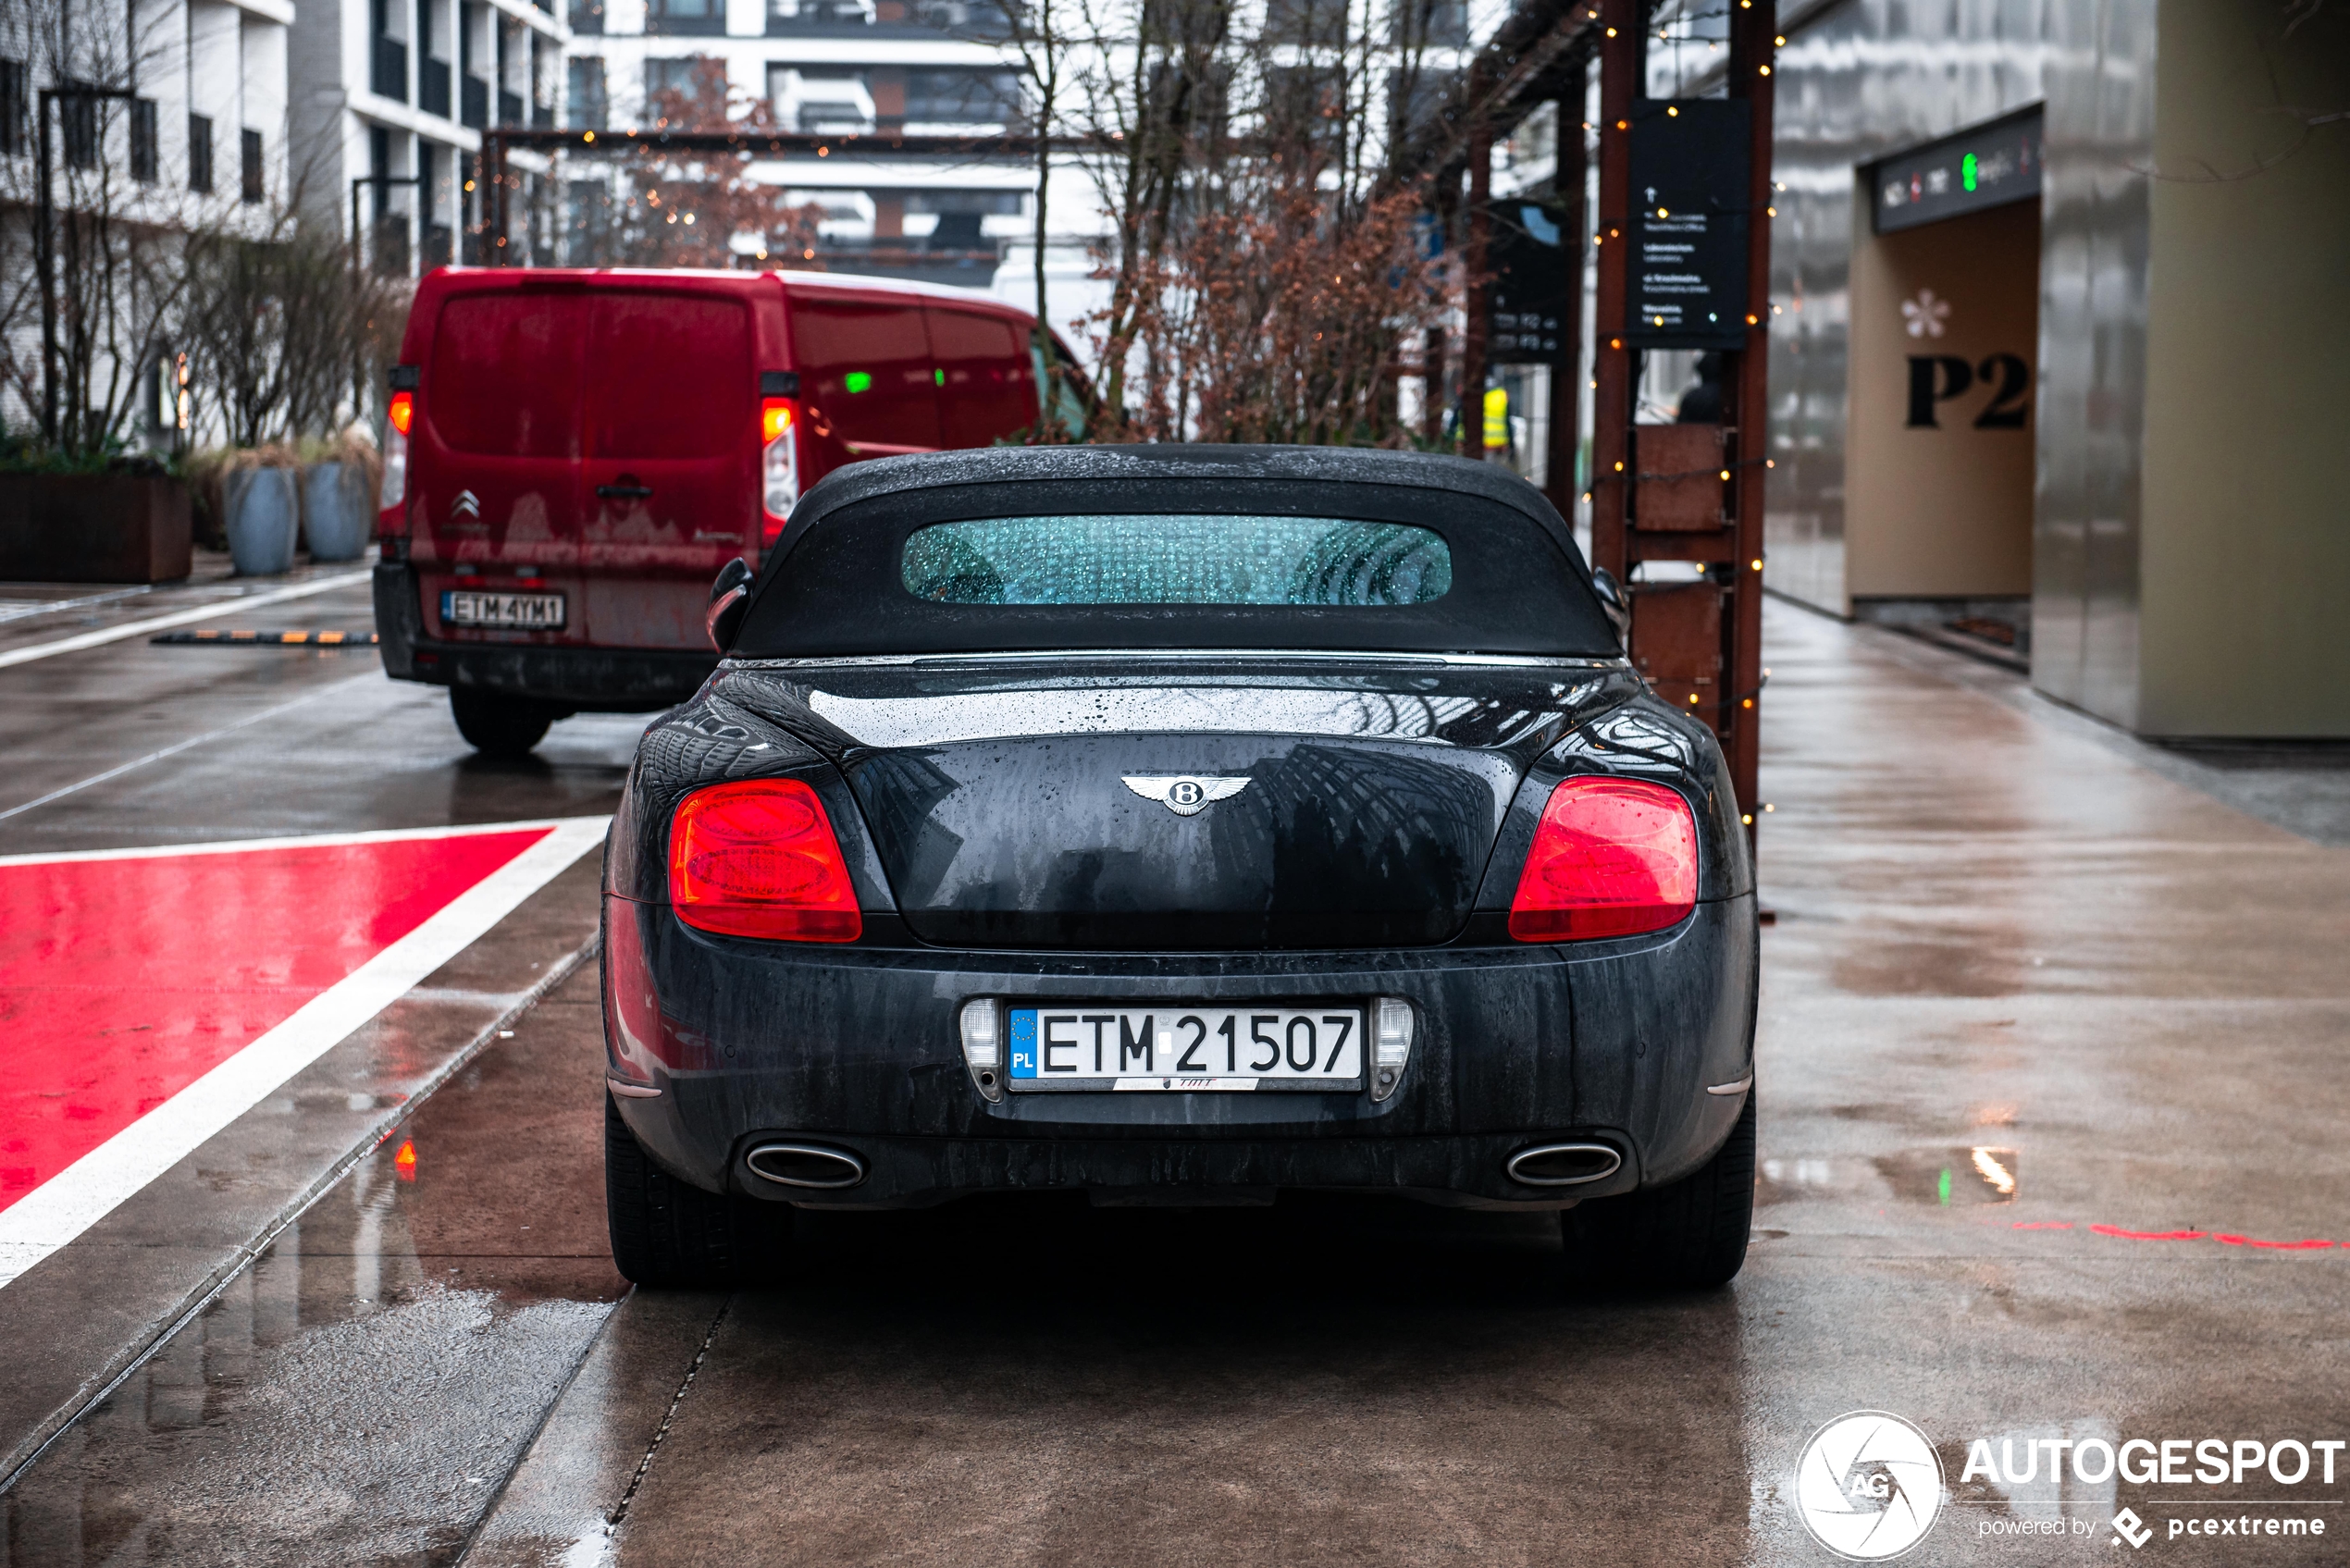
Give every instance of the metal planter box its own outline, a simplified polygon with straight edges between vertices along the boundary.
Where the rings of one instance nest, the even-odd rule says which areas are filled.
[[[150,583],[186,578],[192,565],[190,495],[184,484],[172,478],[118,475],[0,475],[0,580],[62,582]]]

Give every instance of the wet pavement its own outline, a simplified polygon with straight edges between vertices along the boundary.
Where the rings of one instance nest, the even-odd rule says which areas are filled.
[[[1762,881],[1778,921],[1764,932],[1757,1239],[1737,1284],[1707,1297],[1634,1296],[1577,1287],[1540,1219],[1313,1198],[1265,1209],[1150,1211],[1012,1200],[805,1224],[794,1281],[756,1293],[623,1295],[600,1246],[594,994],[580,974],[501,1027],[436,1094],[386,1112],[398,1126],[0,1498],[9,1562],[1825,1562],[1796,1515],[1796,1466],[1812,1433],[1848,1411],[1896,1412],[1936,1442],[1951,1500],[1909,1562],[2033,1563],[2135,1559],[2110,1522],[2127,1505],[2164,1562],[2292,1563],[2350,1561],[2350,1459],[2289,1485],[2257,1467],[2225,1483],[2020,1478],[2047,1443],[2350,1439],[2350,1151],[2338,1132],[2350,1108],[2350,851],[2321,755],[2265,763],[2252,797],[2204,775],[2245,771],[2139,746],[2033,698],[2009,676],[1925,645],[1772,606]],[[304,800],[322,821],[518,819],[596,809],[598,731],[539,775],[470,772],[442,710],[356,686],[330,705],[390,704],[320,754],[343,759]],[[458,991],[526,999],[523,965],[579,951],[592,883],[575,870],[542,892]],[[172,833],[181,817],[288,828],[215,782],[173,802],[166,774],[92,787],[75,834]],[[73,659],[316,659],[315,654],[137,646]],[[2220,1514],[2251,1523],[2221,1538],[2169,1532]],[[218,700],[266,706],[242,676]]]

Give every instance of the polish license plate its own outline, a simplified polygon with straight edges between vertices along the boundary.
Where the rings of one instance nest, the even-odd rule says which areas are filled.
[[[566,601],[563,594],[504,593],[490,591],[447,590],[441,594],[441,620],[451,625],[529,629],[562,629],[566,622]]]
[[[1116,1009],[1096,1006],[1013,1008],[1009,1015],[1009,1086],[1016,1091],[1077,1090],[1194,1093],[1268,1090],[1344,1090],[1363,1087],[1365,1010],[1357,1006],[1223,1007],[1180,1005]]]

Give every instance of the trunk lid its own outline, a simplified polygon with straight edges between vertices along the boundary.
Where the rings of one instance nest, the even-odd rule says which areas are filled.
[[[1602,684],[1594,669],[1458,670],[1416,663],[1390,669],[1284,670],[1241,675],[1179,670],[1035,681],[927,662],[922,666],[797,673],[761,707],[834,758],[852,787],[906,922],[921,940],[946,946],[1140,949],[1428,945],[1450,940],[1467,923],[1504,815],[1528,765],[1590,706]],[[739,701],[752,691],[747,680],[727,692]]]

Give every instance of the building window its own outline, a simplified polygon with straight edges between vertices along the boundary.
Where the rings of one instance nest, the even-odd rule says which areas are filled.
[[[912,8],[920,24],[960,38],[988,40],[1008,39],[1012,31],[1005,0],[917,0]]]
[[[209,194],[214,189],[213,155],[213,122],[206,117],[192,114],[188,117],[189,188],[193,191]]]
[[[646,29],[647,33],[689,35],[722,34],[725,31],[724,0],[648,0]]]
[[[646,110],[648,118],[658,117],[676,120],[724,119],[726,84],[724,60],[704,56],[649,57],[644,61]]]
[[[1012,72],[974,69],[908,70],[904,117],[907,121],[959,124],[1010,124],[1019,121],[1020,98],[1018,78]]]
[[[264,142],[260,130],[248,129],[241,131],[241,161],[242,165],[241,201],[250,204],[260,203],[265,199]]]
[[[766,31],[771,35],[785,35],[795,32],[817,33],[846,28],[862,28],[872,24],[874,19],[862,0],[768,0]]]
[[[21,154],[31,150],[30,123],[31,96],[27,64],[20,60],[0,59],[0,154]]]
[[[81,169],[93,169],[97,167],[100,144],[97,100],[84,96],[59,99],[58,107],[65,160],[69,167]]]
[[[130,170],[134,179],[142,183],[154,183],[158,178],[158,105],[152,99],[136,99],[130,105]]]
[[[604,59],[599,56],[575,56],[567,62],[566,119],[569,129],[600,130],[607,129],[609,113]]]
[[[570,25],[575,35],[587,36],[600,36],[604,31],[604,6],[601,0],[571,0],[569,10]]]

